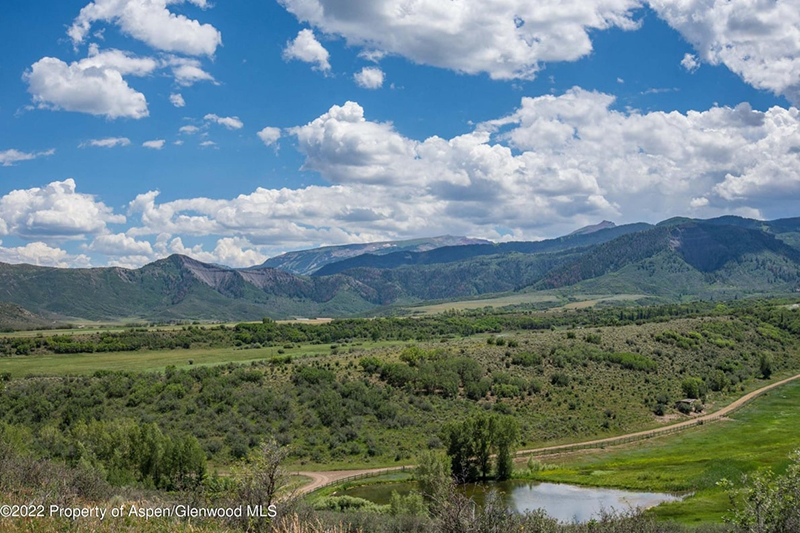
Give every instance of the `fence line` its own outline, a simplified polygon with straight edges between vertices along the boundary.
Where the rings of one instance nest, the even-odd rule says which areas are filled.
[[[615,446],[680,432],[710,423],[732,414],[741,409],[770,389],[745,400],[741,403],[721,413],[712,413],[699,420],[694,421],[682,422],[677,425],[654,429],[646,433],[632,436],[623,436],[599,442],[579,443],[554,447],[550,447],[517,452],[515,455],[519,457],[533,456],[537,457],[590,449],[603,449],[610,446]]]
[[[337,485],[347,483],[351,481],[368,478],[381,476],[382,475],[397,472],[405,472],[406,470],[410,470],[414,468],[413,466],[404,466],[398,467],[391,467],[387,469],[361,473],[334,480],[329,481],[321,485],[308,493],[308,494],[312,494],[322,489],[333,485]]]

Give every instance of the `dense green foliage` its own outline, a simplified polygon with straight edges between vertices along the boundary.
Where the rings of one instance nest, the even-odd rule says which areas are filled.
[[[284,346],[335,340],[328,350],[302,358],[285,355],[241,365],[167,367],[163,372],[144,373],[101,370],[87,376],[10,378],[0,383],[0,421],[30,432],[31,449],[37,453],[71,462],[86,460],[103,468],[109,481],[166,487],[185,482],[167,466],[144,471],[139,459],[124,455],[137,432],[161,430],[164,450],[180,446],[201,449],[206,458],[222,464],[246,456],[249,450],[270,437],[290,446],[293,463],[387,464],[410,460],[423,449],[443,449],[448,438],[442,431],[445,422],[459,423],[480,413],[512,416],[519,424],[520,441],[528,444],[612,434],[659,424],[663,415],[679,413],[677,401],[690,395],[714,404],[741,393],[755,379],[763,378],[765,356],[774,374],[800,368],[797,334],[800,311],[780,304],[723,306],[691,305],[636,309],[612,309],[551,314],[490,314],[479,312],[415,319],[343,320],[324,324],[278,324],[271,321],[228,327],[188,327],[172,331],[130,331],[68,336],[7,338],[0,346],[16,349],[27,344],[31,354],[68,347],[77,342],[100,346],[157,344],[180,351],[183,345],[263,343]],[[364,348],[364,341],[375,339],[431,339],[398,347]],[[8,358],[9,364],[28,357]],[[474,338],[475,332],[492,332]]]
[[[486,480],[491,470],[491,457],[495,458],[494,470],[496,479],[503,480],[509,479],[513,468],[511,461],[514,453],[514,448],[519,436],[519,426],[517,421],[509,415],[499,415],[495,413],[478,413],[461,422],[452,422],[445,426],[444,433],[453,476],[460,482],[469,482],[480,478]]]

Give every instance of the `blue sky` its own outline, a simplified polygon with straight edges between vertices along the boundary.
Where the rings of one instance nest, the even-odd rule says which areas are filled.
[[[452,233],[499,240],[548,238],[600,220],[655,222],[676,215],[707,217],[728,213],[765,218],[795,216],[800,190],[800,118],[796,106],[800,100],[800,15],[786,2],[659,0],[524,1],[436,0],[213,2],[205,0],[69,0],[43,3],[15,2],[4,8],[0,92],[0,261],[62,266],[139,265],[176,252],[235,266],[249,266],[288,249]]]

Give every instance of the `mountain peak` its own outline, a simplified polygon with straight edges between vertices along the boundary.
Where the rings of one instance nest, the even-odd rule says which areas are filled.
[[[604,220],[599,223],[594,225],[589,225],[574,231],[568,235],[570,236],[577,235],[584,235],[596,232],[604,229],[608,229],[616,227],[615,223],[611,221]]]

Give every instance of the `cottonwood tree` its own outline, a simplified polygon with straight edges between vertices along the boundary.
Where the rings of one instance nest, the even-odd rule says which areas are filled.
[[[459,483],[477,479],[479,473],[481,478],[486,479],[490,472],[492,455],[495,455],[496,477],[502,480],[510,478],[512,469],[513,449],[519,437],[519,425],[512,416],[484,413],[479,413],[460,423],[451,423],[445,427],[444,436],[448,446],[447,451],[451,461],[452,472]]]

